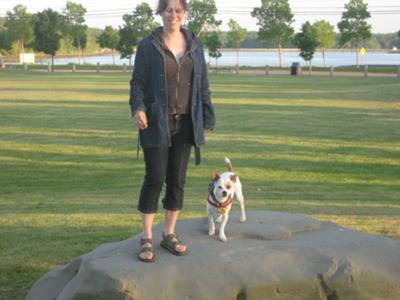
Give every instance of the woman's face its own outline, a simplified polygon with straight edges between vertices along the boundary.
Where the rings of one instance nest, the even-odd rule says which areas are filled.
[[[166,30],[169,31],[179,30],[181,26],[182,26],[184,22],[186,17],[186,13],[184,9],[179,0],[168,0],[168,4],[166,8],[161,14],[163,24]]]

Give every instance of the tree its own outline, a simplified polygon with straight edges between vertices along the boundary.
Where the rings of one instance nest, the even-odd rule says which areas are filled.
[[[96,41],[102,48],[108,48],[112,50],[113,64],[115,64],[115,58],[114,54],[115,50],[117,47],[119,39],[118,31],[116,30],[111,26],[106,26],[104,31],[99,35]]]
[[[309,62],[309,68],[311,73],[311,61],[318,46],[318,39],[315,28],[307,21],[307,22],[302,25],[302,31],[296,34],[293,40],[293,42],[296,46],[300,48],[300,55],[304,60]]]
[[[190,13],[188,17],[187,28],[199,37],[202,42],[205,43],[205,37],[203,40],[203,32],[211,31],[216,29],[222,22],[215,19],[215,14],[216,16],[217,10],[216,5],[214,0],[190,0]]]
[[[338,26],[340,33],[339,44],[342,46],[351,41],[355,42],[356,50],[356,64],[359,68],[359,54],[360,44],[368,40],[371,36],[371,26],[366,21],[366,19],[370,18],[370,14],[367,9],[368,9],[368,4],[364,3],[363,0],[351,0],[345,7],[346,11],[342,15],[342,21],[339,22],[337,26]]]
[[[136,7],[135,11],[131,14],[126,14],[122,17],[125,23],[123,27],[119,27],[119,41],[117,45],[117,48],[121,55],[121,58],[128,58],[131,65],[131,58],[135,51],[134,49],[137,45],[141,39],[150,34],[159,24],[154,21],[153,11],[152,10],[148,3],[143,2]]]
[[[325,58],[325,51],[333,46],[336,38],[336,34],[334,31],[334,26],[332,25],[327,21],[323,20],[318,20],[320,21],[316,21],[313,25],[315,32],[317,36],[318,43],[318,47],[321,51],[322,52],[323,60],[324,67],[326,67]]]
[[[11,41],[18,41],[21,53],[25,53],[25,47],[33,41],[32,16],[27,12],[27,8],[22,5],[18,5],[14,7],[12,12],[8,10],[5,20],[4,24],[8,31],[8,35]]]
[[[11,40],[9,36],[9,31],[8,33],[7,28],[4,27],[4,19],[2,18],[0,18],[0,54],[4,54],[8,51],[12,49],[12,44]]]
[[[281,53],[281,49],[284,44],[291,39],[294,31],[291,25],[294,22],[292,13],[289,5],[288,0],[262,0],[262,7],[254,8],[251,14],[254,17],[258,19],[257,25],[260,26],[258,33],[258,38],[267,42],[272,41],[277,45],[279,54],[279,67],[282,67]]]
[[[246,37],[246,29],[240,26],[235,20],[231,19],[230,19],[228,23],[229,30],[227,34],[227,42],[228,46],[236,49],[236,56],[237,60],[236,69],[236,74],[240,73],[239,72],[239,48],[240,44]]]
[[[34,27],[33,25],[35,39],[34,44],[34,49],[37,51],[43,52],[52,56],[52,70],[54,73],[54,57],[59,49],[60,47],[60,40],[62,36],[61,34],[63,18],[58,12],[48,9],[38,13],[33,17],[34,23]]]
[[[216,70],[218,70],[218,58],[222,56],[221,52],[218,50],[221,48],[222,44],[220,40],[218,32],[214,31],[213,32],[208,34],[206,37],[205,44],[208,49],[209,57],[212,57],[216,59]]]
[[[83,48],[85,48],[86,44],[87,36],[87,29],[88,29],[87,25],[84,25],[85,21],[84,15],[88,11],[80,4],[78,4],[71,1],[67,1],[66,8],[65,7],[64,12],[66,19],[66,26],[69,37],[72,39],[73,44],[78,50],[78,64],[80,64],[81,53]]]

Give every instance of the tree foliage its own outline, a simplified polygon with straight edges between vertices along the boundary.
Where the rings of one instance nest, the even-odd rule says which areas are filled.
[[[205,46],[207,47],[209,52],[209,56],[217,59],[218,58],[222,55],[220,51],[219,51],[222,45],[222,43],[219,37],[219,36],[218,32],[214,31],[213,31],[206,36]]]
[[[8,32],[5,26],[4,25],[4,19],[2,18],[0,18],[0,54],[3,53],[3,54],[12,49],[12,42]]]
[[[78,48],[78,59],[80,64],[80,57],[82,50],[86,48],[87,40],[87,33],[88,27],[84,24],[85,20],[84,16],[87,12],[86,8],[79,4],[75,3],[71,1],[67,1],[66,7],[64,11],[66,23],[66,29],[68,36],[72,41],[74,47]]]
[[[204,44],[206,42],[202,37],[202,33],[215,30],[222,22],[215,19],[215,14],[216,16],[217,10],[216,5],[214,0],[190,0],[190,13],[188,17],[187,28],[199,37]]]
[[[228,47],[235,48],[239,48],[241,42],[245,40],[246,36],[246,29],[240,26],[239,23],[232,19],[230,19],[228,23],[229,30],[227,34],[227,43]]]
[[[318,42],[318,47],[321,51],[323,56],[323,62],[324,66],[326,66],[325,59],[325,52],[328,48],[332,48],[335,42],[336,37],[336,33],[334,31],[334,26],[329,23],[328,21],[324,20],[317,20],[313,25]]]
[[[315,28],[308,21],[302,25],[302,29],[301,32],[297,33],[294,38],[293,41],[296,46],[300,48],[300,55],[305,61],[309,61],[311,65],[311,60],[312,60],[316,49],[317,49],[319,43]]]
[[[294,21],[292,12],[288,2],[288,0],[262,0],[261,7],[254,8],[251,14],[254,17],[258,20],[257,24],[259,27],[258,38],[267,42],[273,41],[279,50],[279,66],[282,67],[281,54],[281,49],[284,44],[291,39],[294,32],[294,30],[291,25]]]
[[[113,64],[115,64],[114,50],[116,49],[119,41],[119,35],[117,30],[116,30],[111,26],[106,26],[104,31],[97,37],[96,42],[103,48],[108,48],[112,50],[113,60]]]
[[[144,2],[136,6],[136,8],[132,14],[126,14],[123,16],[124,24],[122,27],[119,27],[119,34],[120,38],[118,43],[117,48],[121,55],[121,58],[127,58],[131,60],[132,55],[134,54],[135,48],[138,45],[139,41],[151,33],[159,24],[154,21],[153,11],[152,10],[148,3]]]
[[[356,46],[356,62],[357,66],[359,65],[358,60],[358,54],[361,43],[371,38],[371,25],[368,24],[366,20],[371,17],[368,11],[368,4],[363,2],[363,0],[350,0],[345,6],[346,11],[342,13],[342,19],[337,25],[339,29],[340,33],[339,44],[342,46],[351,41],[354,41]]]
[[[60,47],[61,31],[63,22],[63,18],[58,12],[48,9],[34,15],[33,19],[34,27],[33,25],[35,38],[34,43],[34,48],[36,51],[43,52],[52,56],[53,60],[52,66],[54,63],[54,57],[59,49]]]
[[[8,33],[8,39],[12,41],[19,41],[19,48],[22,53],[25,51],[25,47],[33,42],[34,34],[33,36],[32,19],[32,15],[27,12],[27,8],[22,5],[16,5],[12,11],[8,11],[5,20],[4,24],[7,29]]]
[[[240,26],[235,20],[231,19],[230,19],[228,23],[229,30],[227,34],[227,42],[228,46],[236,49],[236,61],[237,59],[236,66],[236,74],[240,73],[239,72],[239,53],[238,49],[240,44],[246,37],[246,29]]]

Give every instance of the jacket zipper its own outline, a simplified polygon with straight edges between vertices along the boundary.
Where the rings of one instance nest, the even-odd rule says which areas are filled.
[[[182,57],[181,60],[178,64],[177,80],[176,85],[176,103],[178,103],[179,95],[179,89],[180,75],[181,63],[183,59]]]

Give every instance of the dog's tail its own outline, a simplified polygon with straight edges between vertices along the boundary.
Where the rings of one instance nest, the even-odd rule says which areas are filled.
[[[225,162],[229,171],[232,172],[233,172],[233,169],[232,164],[229,158],[227,157],[225,157]]]

